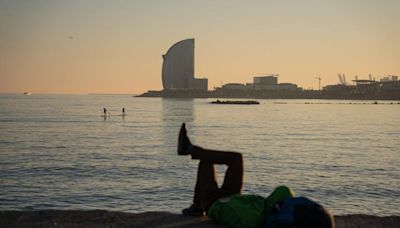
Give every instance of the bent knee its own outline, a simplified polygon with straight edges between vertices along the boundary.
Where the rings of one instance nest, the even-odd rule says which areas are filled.
[[[233,152],[232,155],[233,155],[232,157],[232,161],[236,164],[241,164],[243,163],[243,159],[242,154],[237,152]]]

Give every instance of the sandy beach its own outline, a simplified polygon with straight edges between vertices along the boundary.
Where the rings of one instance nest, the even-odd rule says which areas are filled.
[[[223,227],[211,221],[206,217],[191,217],[165,212],[126,213],[122,212],[114,212],[101,210],[81,211],[75,211],[71,210],[67,211],[59,210],[43,210],[39,211],[0,211],[0,227],[66,227],[70,228],[89,227],[161,227],[165,228],[170,227]],[[383,227],[387,228],[394,227],[400,227],[400,216],[392,216],[382,217],[367,215],[345,215],[343,216],[335,216],[336,227],[341,228],[351,228],[360,227],[367,228],[371,227],[378,228]]]

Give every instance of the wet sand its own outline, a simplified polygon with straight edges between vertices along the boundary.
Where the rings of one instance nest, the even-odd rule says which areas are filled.
[[[217,225],[206,217],[191,217],[165,212],[126,213],[120,212],[115,212],[99,210],[83,211],[79,211],[45,210],[40,211],[0,211],[0,227],[66,227],[64,228],[97,227],[161,227],[165,228],[170,227],[208,227],[215,228],[224,226]],[[400,216],[394,216],[382,217],[367,215],[347,215],[343,216],[335,216],[336,227],[341,228],[360,227],[367,228],[372,227],[376,228],[385,227],[400,227]]]

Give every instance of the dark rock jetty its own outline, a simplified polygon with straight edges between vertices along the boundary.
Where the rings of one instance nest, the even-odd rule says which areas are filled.
[[[240,100],[229,100],[223,101],[218,100],[210,102],[213,104],[237,104],[250,105],[259,104],[259,102],[254,100],[244,100],[246,101]]]

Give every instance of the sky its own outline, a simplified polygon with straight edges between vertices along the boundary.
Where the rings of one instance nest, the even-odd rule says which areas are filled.
[[[377,78],[389,75],[400,75],[400,0],[301,0],[201,0],[149,0],[145,1],[125,0],[0,0],[0,93],[21,93],[27,91],[34,93],[59,93],[72,94],[105,93],[139,94],[151,90],[162,90],[161,74],[162,58],[172,44],[187,38],[195,38],[195,77],[208,78],[209,89],[228,83],[249,83],[253,81],[253,77],[273,73],[279,74],[279,82],[292,82],[306,89],[319,87],[317,77],[321,77],[321,86],[338,83],[338,73],[345,73],[348,82],[356,76],[367,79],[369,73]]]

